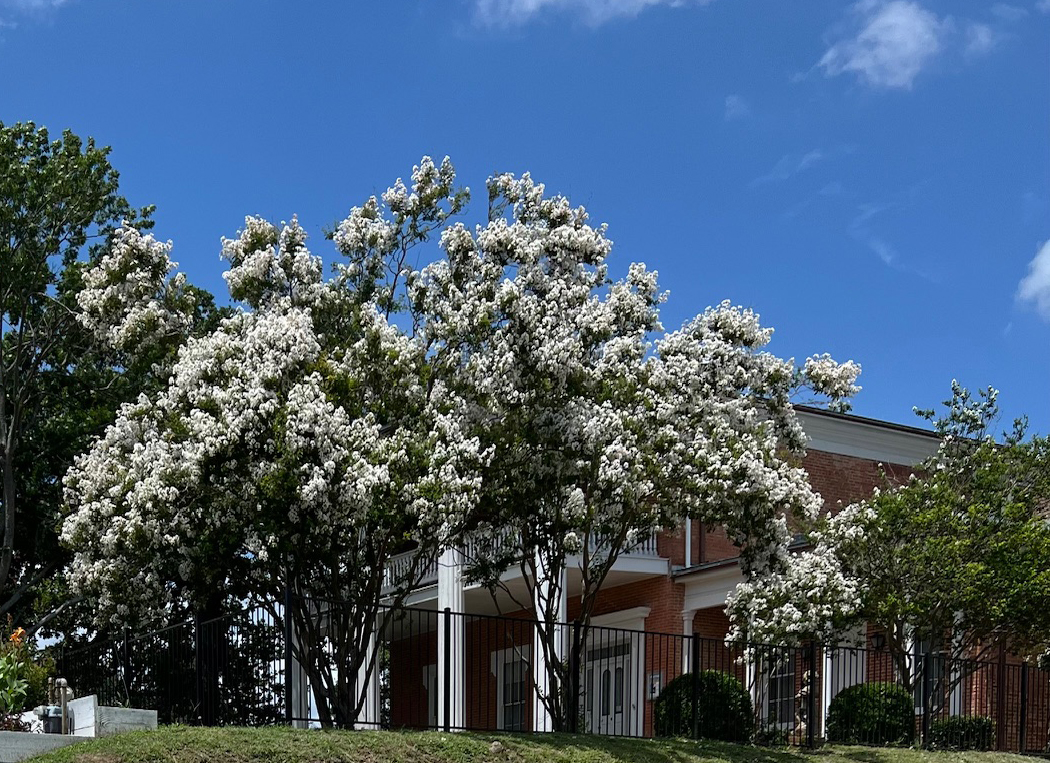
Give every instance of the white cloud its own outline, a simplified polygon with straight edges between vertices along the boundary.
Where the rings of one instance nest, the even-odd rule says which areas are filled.
[[[475,0],[476,17],[484,24],[495,26],[510,26],[527,22],[542,12],[564,12],[580,16],[589,24],[598,25],[616,18],[632,18],[651,6],[681,7],[687,5],[705,5],[714,0]]]
[[[967,55],[983,55],[995,48],[1001,38],[999,34],[987,24],[979,23],[969,23],[966,28],[966,44],[965,51]]]
[[[802,172],[811,167],[824,158],[825,154],[819,149],[815,149],[803,155],[787,154],[781,157],[771,170],[767,173],[754,179],[750,184],[752,187],[768,183],[786,180],[793,176]]]
[[[1033,303],[1039,315],[1050,322],[1050,240],[1041,245],[1039,250],[1028,266],[1028,274],[1020,281],[1017,292],[1017,299],[1022,302]]]
[[[1021,20],[1029,15],[1029,11],[1023,7],[1000,2],[993,5],[990,10],[993,15],[1006,22],[1016,22]]]
[[[59,7],[66,4],[69,0],[0,0],[0,6],[14,9],[23,12],[37,12]]]
[[[951,20],[940,18],[911,0],[863,0],[853,6],[852,12],[860,26],[856,33],[833,44],[818,62],[829,77],[851,72],[867,84],[877,87],[910,89],[917,75],[942,48],[944,37],[951,27]]]
[[[741,95],[731,94],[725,98],[725,110],[724,117],[725,121],[730,121],[736,119],[743,118],[749,115],[751,111],[748,103]]]

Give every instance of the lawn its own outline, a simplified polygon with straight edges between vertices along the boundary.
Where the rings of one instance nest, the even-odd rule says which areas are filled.
[[[700,743],[675,740],[644,740],[558,734],[530,735],[422,732],[324,732],[287,729],[197,728],[174,726],[151,732],[138,732],[85,742],[31,759],[36,763],[244,763],[259,761],[279,763],[378,763],[386,761],[405,761],[409,763],[669,763],[1030,763],[1033,759],[1004,753],[974,753],[930,752],[907,749],[828,747],[814,753],[785,748],[762,748],[710,742]]]

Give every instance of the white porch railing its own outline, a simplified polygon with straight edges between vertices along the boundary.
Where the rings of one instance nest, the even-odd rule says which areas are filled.
[[[388,591],[392,589],[396,581],[406,580],[411,570],[415,551],[408,551],[391,557],[387,562],[385,568],[383,590]],[[620,556],[627,556],[649,558],[659,558],[656,533],[654,532],[640,540],[635,546],[622,552]],[[436,559],[420,572],[417,588],[436,584],[438,573]],[[466,544],[466,554],[468,558],[476,558],[483,543],[473,540],[468,540]],[[510,541],[513,534],[509,531],[504,531],[499,541],[501,545]],[[589,550],[595,551],[599,544],[592,537]]]

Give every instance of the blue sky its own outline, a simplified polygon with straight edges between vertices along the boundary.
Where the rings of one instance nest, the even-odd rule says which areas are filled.
[[[1027,413],[1038,431],[1050,433],[1050,245],[1050,71],[1050,0],[864,0],[855,4],[829,0],[477,0],[295,3],[266,0],[180,0],[171,4],[102,0],[0,0],[0,122],[31,120],[55,130],[67,127],[112,146],[124,193],[136,204],[157,204],[157,235],[175,240],[174,256],[195,283],[222,294],[219,237],[234,235],[247,213],[282,220],[298,213],[318,254],[332,255],[320,231],[409,172],[423,154],[452,157],[462,181],[479,192],[491,172],[528,172],[609,223],[615,274],[637,259],[658,270],[671,295],[663,314],[669,328],[723,299],[755,308],[776,331],[773,351],[798,358],[823,351],[864,365],[856,413],[911,424],[911,406],[933,406],[947,397],[952,377],[971,387],[998,386],[1006,417]]]

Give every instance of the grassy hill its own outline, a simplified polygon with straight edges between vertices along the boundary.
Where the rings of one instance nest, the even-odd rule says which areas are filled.
[[[176,726],[89,741],[31,759],[36,763],[251,763],[258,760],[276,763],[381,763],[388,760],[414,763],[1031,763],[1032,758],[1000,753],[975,753],[929,752],[907,749],[828,747],[814,753],[784,748],[760,748],[718,743],[695,743],[686,741],[619,739],[599,736],[482,734],[447,734],[436,732],[322,732],[277,728],[255,729],[207,729]]]

